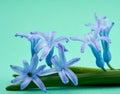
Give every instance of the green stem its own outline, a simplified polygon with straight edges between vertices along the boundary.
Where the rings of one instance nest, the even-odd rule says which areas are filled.
[[[106,72],[108,71],[104,68],[100,68],[105,72]]]
[[[100,69],[93,68],[81,67],[73,66],[75,67],[69,67],[73,72],[78,73],[86,73],[99,72],[103,72],[103,68],[102,70]],[[17,74],[13,74],[13,77],[19,76]],[[55,75],[54,73],[53,75]]]
[[[114,69],[108,62],[107,65],[111,70],[115,70]]]
[[[77,87],[84,86],[105,86],[105,85],[110,86],[119,85],[120,87],[120,71],[116,70],[110,71],[109,70],[106,72],[103,71],[99,69],[87,68],[71,67],[70,67],[76,74],[78,78],[78,83],[79,83]],[[75,86],[71,83],[73,82],[71,82],[67,84],[63,84],[60,79],[58,75],[56,74],[52,74],[54,75],[43,76],[45,77],[40,77],[40,78],[44,83],[46,87],[59,87],[68,86],[72,87]],[[13,91],[20,90],[20,84],[16,84],[18,85],[11,85],[7,87],[6,86],[6,90]],[[37,87],[33,82],[31,82],[26,89],[34,88],[38,88]]]

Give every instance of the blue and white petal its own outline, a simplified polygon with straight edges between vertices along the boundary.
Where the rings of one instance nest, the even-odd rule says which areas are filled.
[[[69,80],[66,75],[64,69],[58,72],[59,76],[64,84],[66,84],[70,81]]]
[[[78,84],[78,79],[76,75],[75,76],[75,72],[74,74],[70,69],[66,69],[65,72],[70,79],[76,87]]]
[[[75,58],[71,59],[71,60],[67,62],[67,66],[71,66],[72,65],[80,60],[80,58]]]
[[[30,83],[32,79],[30,77],[26,77],[21,84],[20,89],[22,90],[26,88]]]
[[[38,57],[36,53],[32,58],[31,61],[30,66],[30,70],[29,68],[30,72],[31,72],[37,68],[38,62]]]
[[[15,77],[15,79],[11,80],[11,83],[20,83],[21,82],[26,78],[22,75]]]
[[[24,69],[18,66],[11,65],[9,66],[13,69],[12,70],[20,74],[22,74],[24,71]]]
[[[38,77],[34,77],[33,81],[42,91],[46,91],[46,88],[44,84]]]

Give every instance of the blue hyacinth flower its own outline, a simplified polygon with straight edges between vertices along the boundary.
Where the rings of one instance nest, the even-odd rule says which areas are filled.
[[[109,38],[104,36],[98,36],[98,33],[94,32],[91,32],[86,35],[87,36],[81,37],[71,37],[71,40],[78,41],[82,41],[83,43],[81,47],[81,51],[83,54],[85,49],[88,45],[90,47],[96,59],[96,65],[101,68],[104,69],[104,61],[101,54],[101,49],[99,41],[102,40],[103,40],[109,43],[111,42]]]
[[[58,46],[58,44],[64,42],[68,42],[68,38],[64,37],[60,37],[55,39],[56,32],[44,33],[38,32],[34,32],[32,33],[37,34],[41,36],[42,41],[38,44],[37,44],[35,48],[34,48],[37,54],[41,49],[43,49],[42,56],[41,54],[40,61],[43,61],[41,60],[46,59],[46,62],[48,66],[52,67],[52,64],[51,59],[53,55],[54,51],[54,48]],[[67,50],[64,45],[60,44],[65,48],[65,51],[67,51]]]
[[[41,72],[43,76],[43,73],[42,73],[44,70],[46,66],[45,65],[41,65],[41,66],[37,68],[38,62],[38,56],[36,54],[32,57],[31,61],[30,66],[26,60],[23,61],[23,64],[24,68],[18,66],[10,65],[11,69],[16,72],[20,75],[18,76],[10,82],[15,83],[20,83],[21,84],[20,87],[21,90],[25,89],[30,83],[32,80],[42,91],[46,91],[46,88],[44,84],[39,77],[40,75],[41,77]]]
[[[112,28],[114,24],[114,22],[108,23],[108,18],[106,17],[101,18],[96,14],[95,13],[96,24],[92,24],[90,23],[86,25],[90,27],[91,27],[92,30],[96,32],[99,32],[100,37],[101,36],[108,37],[109,39],[109,35]],[[109,61],[110,63],[112,56],[111,58],[111,53],[109,47],[109,43],[103,40],[101,40],[103,51],[103,56],[104,60],[110,68],[110,69],[114,69],[110,66]]]
[[[79,58],[75,58],[67,62],[64,54],[64,47],[60,44],[58,44],[59,58],[57,55],[53,56],[51,60],[54,66],[54,68],[46,70],[43,72],[43,76],[46,75],[53,74],[54,73],[58,73],[59,76],[63,83],[66,84],[69,82],[69,79],[72,81],[75,86],[78,85],[78,79],[74,72],[71,71],[68,67],[75,63],[76,62],[77,62],[81,59]]]
[[[31,33],[18,33],[15,35],[16,37],[19,36],[22,38],[25,38],[29,40],[31,44],[31,52],[32,56],[35,54],[37,54],[34,48],[35,48],[35,47],[38,43],[40,39],[40,36],[37,34],[33,33],[29,32]]]

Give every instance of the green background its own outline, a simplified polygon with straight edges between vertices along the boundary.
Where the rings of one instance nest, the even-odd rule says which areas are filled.
[[[29,61],[30,59],[30,46],[29,42],[25,39],[17,38],[13,36],[18,32],[24,32],[37,31],[46,32],[55,31],[57,32],[57,36],[68,36],[66,37],[75,36],[82,36],[90,31],[91,30],[83,25],[89,22],[94,23],[95,23],[94,14],[95,12],[99,14],[100,16],[101,17],[106,16],[108,17],[110,21],[114,21],[116,23],[115,24],[111,31],[110,36],[112,43],[110,46],[112,55],[111,65],[115,68],[120,68],[119,55],[120,57],[119,51],[120,53],[120,41],[119,43],[120,35],[120,25],[119,27],[120,21],[120,1],[118,0],[0,0],[0,68],[0,93],[3,94],[33,94],[44,93],[39,90],[21,91],[22,92],[16,91],[11,91],[13,92],[7,91],[6,92],[5,87],[11,84],[10,81],[12,78],[13,80],[12,75],[14,72],[10,69],[9,65],[13,64],[14,65],[22,65],[22,60],[25,59]],[[47,90],[46,94],[67,94],[65,93],[74,94],[79,94],[77,93],[84,94],[96,94],[107,93],[105,94],[119,93],[120,91],[120,87],[90,87],[81,87],[79,88],[51,88]],[[95,59],[91,52],[89,48],[87,47],[84,54],[80,54],[80,47],[81,43],[79,42],[75,42],[71,41],[67,44],[65,44],[69,51],[66,55],[66,56],[68,60],[75,57],[80,57],[82,61],[80,61],[74,65],[88,67],[93,67],[97,68],[95,64]]]

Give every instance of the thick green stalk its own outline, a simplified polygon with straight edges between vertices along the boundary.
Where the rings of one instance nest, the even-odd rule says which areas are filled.
[[[105,72],[99,69],[87,68],[71,67],[71,68],[76,74],[78,78],[79,83],[77,87],[82,86],[117,86],[115,85],[119,86],[118,85],[120,86],[120,71],[116,70],[110,71]],[[44,83],[46,87],[59,87],[68,86],[72,87],[74,86],[71,82],[65,85],[66,84],[63,84],[57,74],[52,74],[54,75],[43,76],[45,77],[40,77],[40,78]],[[20,90],[20,84],[16,84],[18,85],[11,85],[7,87],[6,86],[6,90],[14,91],[19,90]],[[37,87],[32,81],[26,89],[34,88],[38,88]]]
[[[103,70],[94,68],[81,67],[76,67],[78,66],[74,67],[76,66],[72,67],[74,66],[70,67],[69,67],[73,72],[78,73],[86,73],[99,72],[103,72]],[[13,77],[19,76],[17,74],[13,74]],[[57,74],[52,74],[55,75]]]

